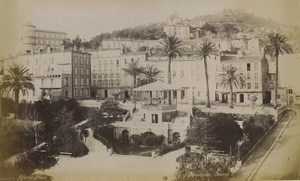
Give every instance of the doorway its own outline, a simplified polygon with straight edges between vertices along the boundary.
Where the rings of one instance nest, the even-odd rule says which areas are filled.
[[[104,91],[104,97],[107,98],[108,96],[108,90],[106,88]]]
[[[263,103],[267,104],[271,102],[271,92],[270,91],[266,91],[266,95],[265,102]]]
[[[127,89],[126,91],[125,89],[124,94],[125,99],[129,99],[129,94]]]
[[[228,103],[228,95],[224,93],[222,95],[222,103]]]
[[[240,94],[239,96],[240,100],[240,103],[244,103],[244,94]]]

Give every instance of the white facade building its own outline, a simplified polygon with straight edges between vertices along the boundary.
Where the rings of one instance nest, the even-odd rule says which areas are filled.
[[[24,99],[29,102],[39,101],[42,98],[57,100],[57,99],[80,98],[78,99],[87,98],[90,96],[90,80],[91,82],[90,74],[91,68],[90,59],[90,55],[89,53],[74,51],[51,51],[49,46],[46,51],[38,53],[37,54],[33,52],[26,54],[21,54],[14,57],[10,57],[4,60],[4,75],[6,74],[9,67],[13,64],[20,65],[28,69],[28,74],[32,79],[33,83],[35,86],[35,91],[30,91],[24,96],[20,93],[20,101]]]

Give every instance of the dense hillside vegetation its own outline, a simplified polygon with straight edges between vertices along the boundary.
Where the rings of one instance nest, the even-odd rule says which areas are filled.
[[[241,32],[252,34],[256,37],[266,37],[266,35],[272,31],[278,31],[283,33],[290,39],[299,39],[300,35],[300,28],[297,26],[287,25],[279,23],[271,19],[267,19],[256,16],[243,10],[235,9],[226,9],[222,11],[214,14],[208,15],[204,15],[195,17],[187,21],[191,24],[202,24],[199,22],[207,22],[201,28],[206,31],[210,31],[216,36],[220,38],[230,38],[232,34],[235,34]],[[75,45],[78,47],[80,45],[90,49],[95,49],[99,47],[103,39],[117,38],[134,39],[138,40],[141,39],[152,40],[156,40],[160,38],[164,33],[163,29],[167,22],[166,20],[165,22],[153,23],[147,25],[143,25],[131,28],[126,28],[119,30],[115,30],[111,32],[103,33],[99,34],[94,37],[89,41],[83,42],[78,36],[76,39],[72,40],[69,39],[64,42],[65,47],[68,48]]]

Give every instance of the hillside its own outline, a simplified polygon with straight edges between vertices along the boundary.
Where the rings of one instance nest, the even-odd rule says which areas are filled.
[[[296,26],[286,25],[277,22],[271,19],[267,19],[260,17],[254,15],[243,10],[235,9],[226,9],[222,11],[211,15],[205,15],[192,18],[191,21],[193,23],[201,22],[205,21],[210,24],[216,27],[219,34],[224,32],[224,25],[227,24],[233,25],[234,27],[238,29],[238,32],[252,32],[256,36],[263,36],[273,30],[281,32],[285,34],[290,38],[300,38],[300,28]]]
[[[279,23],[271,19],[267,19],[260,17],[254,15],[243,10],[235,9],[226,9],[222,11],[214,14],[208,15],[204,15],[195,17],[188,20],[184,18],[184,21],[189,23],[191,25],[201,24],[204,26],[201,27],[203,30],[212,32],[217,37],[222,38],[235,38],[236,33],[243,32],[251,35],[255,37],[266,38],[269,33],[273,31],[281,32],[287,36],[289,40],[295,40],[293,46],[300,50],[300,41],[296,41],[300,39],[300,28],[297,26],[287,25]],[[99,47],[103,39],[120,38],[128,39],[155,40],[161,38],[164,33],[163,28],[167,24],[168,20],[162,22],[143,25],[131,28],[127,28],[106,33],[102,33],[92,38],[89,42],[85,42],[88,48],[95,49]],[[174,15],[170,16],[170,17],[174,18]],[[205,26],[202,22],[206,22]]]

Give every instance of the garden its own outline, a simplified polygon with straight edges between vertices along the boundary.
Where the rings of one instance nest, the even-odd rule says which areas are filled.
[[[207,114],[198,109],[194,109],[193,112],[194,116],[191,123],[191,127],[188,129],[187,138],[187,143],[190,145],[195,145],[201,148],[199,152],[192,152],[188,151],[185,155],[180,156],[177,160],[180,164],[176,178],[178,180],[206,180],[209,176],[209,180],[227,180],[231,173],[230,169],[234,167],[237,161],[246,159],[250,150],[274,124],[274,120],[272,116],[266,115],[254,115],[250,116],[242,115],[236,115],[220,113],[213,113]],[[215,155],[218,161],[214,162],[208,161],[207,157],[209,155]],[[241,128],[236,121],[236,120],[243,120],[243,126]]]
[[[0,175],[4,177],[17,177],[20,175],[30,175],[37,169],[45,169],[49,168],[57,163],[57,155],[64,153],[72,157],[80,157],[86,155],[89,151],[89,150],[84,143],[80,130],[75,129],[73,126],[78,123],[87,118],[88,109],[80,107],[76,100],[70,99],[51,102],[47,100],[42,100],[38,101],[33,104],[22,101],[18,106],[17,113],[17,119],[13,118],[3,118],[7,121],[2,122],[2,130],[0,134]],[[9,106],[2,109],[7,117],[11,113],[15,113],[15,106]],[[13,164],[7,161],[7,160],[14,160]],[[9,103],[10,99],[4,100]]]

